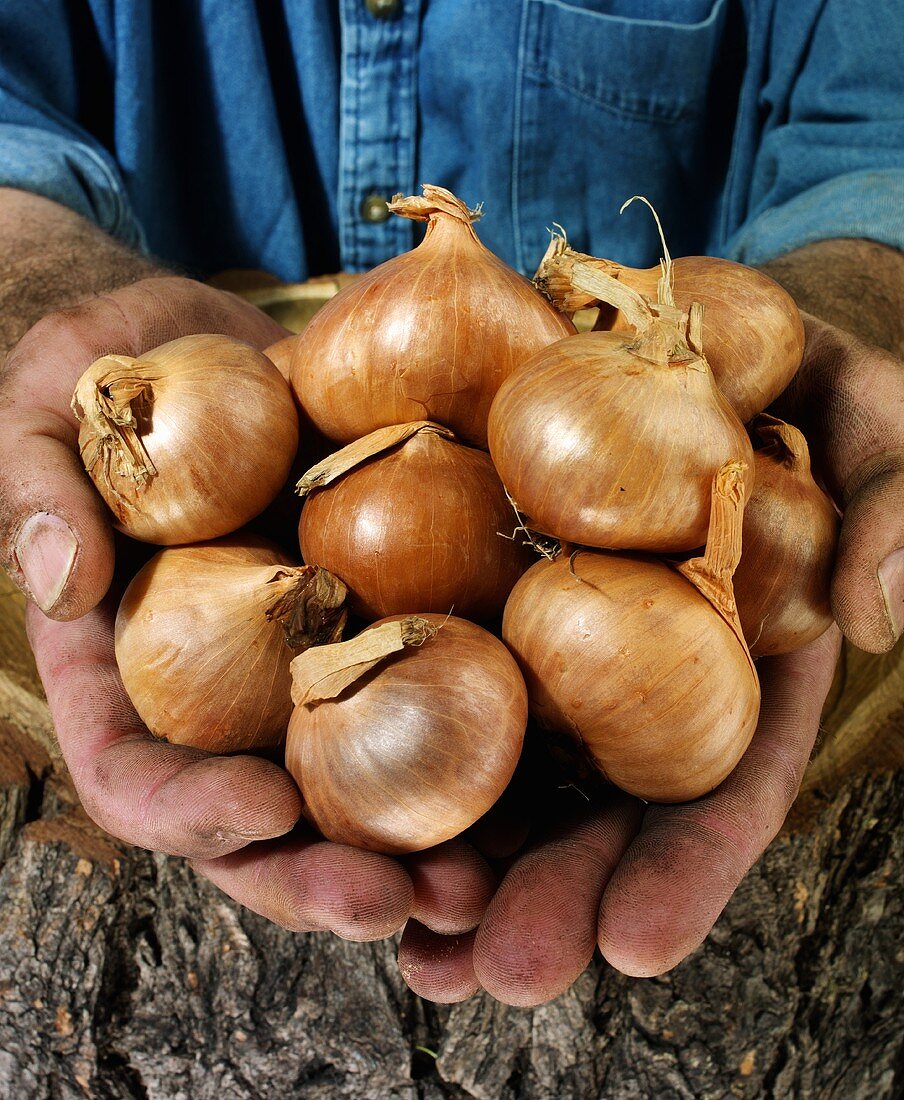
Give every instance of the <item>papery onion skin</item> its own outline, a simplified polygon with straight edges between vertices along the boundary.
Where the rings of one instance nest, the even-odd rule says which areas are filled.
[[[544,726],[574,738],[608,779],[626,791],[653,802],[687,801],[711,791],[731,772],[746,749],[756,727],[760,688],[750,659],[731,627],[689,581],[663,562],[643,555],[582,551],[573,558],[573,573],[564,553],[555,562],[539,561],[524,575],[510,596],[503,620],[503,637],[518,661],[528,687],[531,712]]]
[[[733,581],[738,611],[746,639],[755,657],[792,652],[820,636],[831,626],[830,585],[841,521],[833,504],[812,478],[806,440],[796,428],[764,414],[753,421],[752,430],[768,444],[754,452],[756,485],[744,515],[742,556]]]
[[[383,263],[340,292],[320,310],[298,339],[292,366],[292,382],[300,403],[316,427],[333,441],[346,444],[380,427],[425,419],[437,421],[454,430],[464,442],[486,446],[486,421],[492,399],[502,381],[538,349],[575,331],[570,321],[555,310],[529,282],[486,248],[474,233],[467,208],[446,191],[438,198],[439,212],[429,218],[424,240],[411,251]]]
[[[673,552],[694,549],[706,542],[713,475],[722,463],[735,456],[752,467],[752,447],[740,422],[715,385],[710,371],[701,362],[658,364],[630,352],[631,339],[624,333],[594,332],[575,335],[539,352],[501,387],[490,412],[489,451],[507,489],[531,528],[571,543],[598,547]]]
[[[142,721],[156,737],[214,752],[225,753],[275,747],[283,742],[292,710],[290,663],[295,655],[279,622],[267,620],[266,611],[281,586],[270,581],[279,571],[298,568],[277,546],[254,536],[243,534],[210,542],[161,550],[140,570],[125,591],[115,621],[115,654],[125,688]]]
[[[674,259],[672,267],[675,304],[686,312],[694,301],[704,306],[703,345],[717,385],[744,424],[774,401],[784,390],[800,366],[804,347],[804,328],[797,305],[785,289],[760,270],[717,257],[691,256]],[[618,279],[654,301],[661,268],[634,269],[618,265]],[[598,326],[629,330],[622,315],[603,307]]]
[[[298,447],[298,419],[291,391],[270,360],[247,344],[222,335],[194,335],[172,341],[132,361],[120,356],[98,360],[80,380],[75,399],[91,390],[82,388],[89,378],[102,386],[109,362],[119,359],[129,376],[147,381],[146,396],[136,402],[137,435],[156,472],[145,478],[122,477],[115,469],[116,459],[108,469],[98,448],[99,436],[87,418],[82,423],[78,443],[94,484],[116,516],[118,527],[133,538],[159,545],[175,545],[211,539],[235,531],[263,511],[285,484]]]
[[[509,782],[520,754],[527,717],[527,694],[518,666],[502,642],[481,628],[462,619],[428,614],[423,617],[441,629],[421,646],[393,655],[334,700],[296,707],[289,725],[285,764],[303,792],[305,817],[329,840],[390,854],[418,851],[452,838],[475,822],[494,804]]]
[[[305,503],[298,528],[302,558],[309,564],[320,565],[342,579],[349,588],[349,607],[368,621],[406,613],[414,606],[426,612],[448,612],[480,622],[499,615],[513,586],[535,557],[518,539],[511,539],[516,519],[488,454],[456,443],[430,431],[421,431],[403,444],[351,471],[329,486],[312,492]]]

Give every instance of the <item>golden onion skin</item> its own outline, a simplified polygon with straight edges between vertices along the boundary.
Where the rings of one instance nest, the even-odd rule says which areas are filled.
[[[673,288],[676,306],[686,312],[694,301],[703,304],[703,347],[717,384],[743,424],[781,395],[801,364],[804,346],[804,326],[794,299],[780,285],[760,270],[717,257],[689,256],[676,259],[672,262]],[[661,272],[659,266],[644,270],[618,266],[618,279],[654,301]],[[622,314],[603,308],[599,322],[602,328],[614,322],[614,328],[631,331]]]
[[[841,521],[833,504],[812,478],[806,440],[796,428],[764,415],[753,422],[765,439],[772,430],[788,441],[787,445],[776,439],[774,445],[754,451],[756,486],[743,516],[743,555],[732,579],[738,611],[746,640],[754,657],[791,652],[820,637],[833,622],[830,600],[830,587]]]
[[[448,426],[464,441],[485,448],[487,414],[499,385],[537,350],[575,331],[570,321],[552,307],[525,277],[513,270],[480,242],[461,203],[462,215],[441,210],[429,219],[424,240],[413,250],[386,262],[356,280],[325,304],[298,339],[291,365],[292,383],[301,406],[316,427],[333,442],[349,443],[381,427],[426,419]]]
[[[539,352],[501,387],[490,412],[489,449],[502,480],[530,528],[572,543],[605,548],[676,552],[702,547],[707,538],[713,476],[723,463],[736,457],[752,469],[752,446],[740,422],[715,385],[710,371],[701,360],[659,364],[630,352],[630,338],[623,333],[593,332],[572,336]]]
[[[222,753],[274,747],[283,742],[292,710],[290,664],[294,656],[279,622],[267,620],[266,612],[272,600],[272,577],[283,567],[297,567],[277,546],[257,537],[243,534],[202,544],[164,549],[154,556],[131,581],[122,598],[115,622],[115,653],[125,689],[142,720],[154,735],[174,743]]]
[[[527,718],[527,693],[518,666],[502,642],[478,626],[461,619],[427,614],[422,617],[442,629],[419,647],[408,649],[387,659],[335,699],[295,708],[289,726],[285,764],[302,791],[305,817],[329,840],[390,854],[418,851],[449,840],[470,826],[492,806],[508,784],[520,754]]]
[[[98,455],[99,436],[89,418],[82,420],[78,442],[93,482],[116,517],[118,528],[137,540],[168,546],[207,540],[234,532],[259,514],[274,500],[286,481],[298,447],[298,418],[290,389],[268,357],[239,341],[223,335],[200,334],[173,340],[135,359],[116,357],[129,377],[147,385],[146,397],[134,406],[140,442],[156,469],[145,485],[117,473],[118,454],[109,468]],[[76,398],[104,385],[111,360],[110,356],[92,365],[79,382]]]
[[[535,558],[517,539],[504,538],[499,532],[511,535],[516,521],[489,455],[427,431],[353,469],[331,485],[313,491],[305,503],[298,530],[302,557],[309,564],[322,566],[340,578],[349,587],[349,606],[359,616],[371,620],[409,612],[412,607],[437,614],[454,610],[457,616],[483,622],[500,614],[513,585]]]
[[[757,724],[760,685],[745,648],[730,626],[689,581],[661,561],[642,555],[582,551],[573,558],[573,573],[567,557],[537,563],[522,577],[509,598],[503,621],[503,638],[515,656],[527,683],[531,712],[545,727],[576,739],[601,773],[625,791],[650,801],[675,802],[696,798],[712,790],[731,772],[746,749]]]

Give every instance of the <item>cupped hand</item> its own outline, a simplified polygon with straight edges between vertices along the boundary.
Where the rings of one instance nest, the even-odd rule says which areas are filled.
[[[758,662],[763,694],[759,724],[751,745],[732,775],[708,796],[680,805],[649,805],[614,790],[560,821],[550,821],[538,799],[531,842],[506,872],[476,932],[448,938],[409,922],[402,937],[399,956],[401,972],[415,992],[437,1001],[460,1001],[482,987],[499,1000],[518,1007],[540,1005],[566,991],[588,965],[597,945],[610,965],[631,976],[653,976],[671,969],[702,943],[736,888],[780,829],[795,798],[817,733],[821,709],[831,684],[841,637],[835,627],[799,652]]]
[[[236,297],[183,278],[165,277],[144,280],[42,319],[15,346],[0,376],[0,545],[7,568],[34,602],[28,612],[29,637],[46,691],[61,749],[87,813],[113,836],[139,846],[189,858],[200,872],[246,906],[293,930],[330,929],[351,939],[373,939],[401,928],[410,913],[443,932],[467,931],[478,922],[495,884],[487,864],[463,841],[404,862],[326,842],[300,827],[301,797],[289,774],[272,762],[250,755],[222,757],[154,740],[131,706],[118,674],[113,647],[114,597],[105,595],[114,573],[114,546],[108,511],[82,469],[77,447],[78,426],[69,404],[78,377],[94,359],[111,352],[137,356],[169,340],[199,332],[223,332],[263,349],[286,335],[281,326]]]
[[[652,976],[671,969],[702,943],[739,883],[780,829],[795,798],[812,749],[839,652],[840,632],[836,627],[798,653],[758,661],[763,699],[758,729],[747,752],[731,776],[710,795],[684,805],[644,805],[614,792],[608,804],[590,807],[564,826],[537,820],[529,848],[508,871],[477,930],[464,937],[444,938],[416,924],[405,929],[400,950],[401,971],[415,991],[439,1001],[460,1000],[482,987],[507,1004],[540,1005],[566,990],[586,967],[597,945],[610,965],[632,976]],[[806,431],[816,470],[844,514],[832,592],[834,615],[845,636],[862,649],[880,653],[892,647],[904,626],[904,365],[896,358],[815,317],[804,315],[808,339],[802,368],[773,411]]]

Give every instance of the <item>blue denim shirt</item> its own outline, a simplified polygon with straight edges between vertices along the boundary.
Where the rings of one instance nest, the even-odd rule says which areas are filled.
[[[201,275],[230,266],[261,267],[291,280],[329,270],[367,268],[412,245],[416,229],[405,220],[368,221],[361,211],[366,196],[414,191],[422,180],[443,184],[486,210],[480,233],[487,244],[524,272],[535,267],[554,221],[564,225],[575,247],[635,264],[651,264],[660,253],[651,218],[636,205],[619,217],[620,202],[639,191],[658,207],[674,254],[708,251],[755,263],[821,238],[859,236],[904,248],[904,21],[894,4],[869,0],[389,0],[377,15],[361,0],[0,0],[0,184],[32,190],[68,205],[116,236]]]

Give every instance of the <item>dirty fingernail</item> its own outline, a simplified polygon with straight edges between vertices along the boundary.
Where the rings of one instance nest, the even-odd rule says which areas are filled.
[[[896,637],[900,635],[904,626],[904,549],[898,549],[891,554],[879,565],[878,576],[886,607],[887,614],[894,633]]]
[[[50,611],[58,600],[71,574],[78,549],[78,543],[72,530],[64,520],[50,513],[36,513],[27,520],[21,529],[15,545],[15,558],[36,603],[45,612]]]

